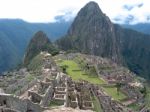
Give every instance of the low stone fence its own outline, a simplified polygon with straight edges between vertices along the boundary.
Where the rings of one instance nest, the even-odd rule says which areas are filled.
[[[46,109],[42,108],[39,104],[34,103],[27,99],[26,101],[28,105],[27,104],[28,110],[28,111],[33,112],[41,112],[45,110]]]
[[[5,108],[4,109],[9,107],[10,109],[8,110],[13,109],[11,110],[16,110],[18,112],[18,111],[21,112],[26,112],[27,108],[27,103],[24,101],[23,101],[17,97],[10,94],[0,94],[0,105],[4,106]]]
[[[41,112],[47,109],[49,108],[46,108],[42,107],[38,104],[34,103],[28,99],[23,100],[16,96],[14,96],[10,94],[0,94],[0,105],[5,107],[1,108],[0,108],[0,112],[1,112],[1,110],[9,110],[5,112],[25,112],[29,111],[36,112]]]
[[[26,91],[37,83],[37,79],[32,80],[29,84],[26,85],[15,93],[15,95],[19,96],[25,92]]]
[[[24,92],[29,88],[33,86],[37,81],[37,79],[32,80],[31,82],[27,82],[27,81],[23,79],[19,81],[14,84],[9,86],[9,87],[6,88],[5,93],[12,94],[20,95],[21,94]],[[29,83],[29,84],[28,85],[28,83]]]
[[[52,97],[54,90],[52,86],[49,86],[49,87],[44,95],[44,96],[40,104],[43,106],[48,106],[48,102],[49,104],[48,100],[52,99],[53,95]]]

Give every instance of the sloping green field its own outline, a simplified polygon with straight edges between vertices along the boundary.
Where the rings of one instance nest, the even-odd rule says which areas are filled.
[[[67,74],[72,77],[72,79],[77,81],[81,79],[81,80],[85,80],[93,84],[102,84],[106,83],[102,80],[98,78],[99,77],[94,75],[92,76],[93,75],[88,75],[87,73],[80,69],[78,65],[75,61],[71,60],[63,60],[57,63],[59,64],[57,65],[62,66],[68,66],[66,69]]]
[[[113,99],[119,101],[125,99],[127,96],[120,91],[118,95],[117,88],[115,87],[103,87],[103,89],[110,97],[111,95]]]
[[[99,76],[94,75],[90,74],[92,75],[88,75],[85,71],[81,70],[78,64],[73,60],[62,60],[56,63],[60,66],[67,66],[66,71],[69,76],[71,76],[72,79],[76,81],[81,80],[79,79],[84,80],[85,80],[93,84],[107,84],[105,81],[99,78],[97,77]],[[115,87],[103,87],[103,89],[110,97],[111,95],[113,99],[119,101],[124,99],[128,96],[125,95],[121,92],[120,91],[118,95],[117,90],[117,88]]]

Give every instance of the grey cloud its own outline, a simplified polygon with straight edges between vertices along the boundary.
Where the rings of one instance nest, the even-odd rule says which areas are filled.
[[[132,15],[128,15],[125,19],[125,23],[127,23],[128,24],[133,22],[134,20],[134,16]]]
[[[59,22],[61,22],[65,21],[64,15],[57,15],[59,16],[55,16],[54,19]]]
[[[54,19],[58,22],[62,22],[71,21],[72,20],[74,16],[73,16],[72,12],[65,12],[64,14],[55,16]]]
[[[125,5],[124,4],[123,8],[129,11],[133,9],[134,7],[135,6]]]
[[[129,24],[133,22],[134,22],[135,18],[133,15],[129,15],[126,17],[124,17],[120,15],[117,16],[117,17],[112,20],[116,23],[125,24]]]
[[[117,17],[113,19],[113,20],[117,22],[122,21],[121,18]]]
[[[150,15],[148,16],[147,17],[147,21],[150,21]]]
[[[137,7],[141,8],[144,4],[142,2],[140,5],[139,3]]]
[[[136,7],[140,8],[145,4],[141,3],[140,4],[130,5],[127,4],[123,6],[123,8],[129,11],[130,11]]]

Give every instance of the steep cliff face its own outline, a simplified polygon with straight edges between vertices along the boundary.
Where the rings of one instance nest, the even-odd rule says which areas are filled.
[[[117,40],[117,39],[114,32],[114,27],[110,20],[109,19],[105,14],[103,14],[99,7],[97,3],[93,2],[90,2],[84,7],[80,10],[77,16],[68,31],[67,35],[63,38],[57,41],[59,45],[62,49],[66,50],[70,49],[80,51],[83,53],[87,53],[97,55],[104,57],[108,57],[116,61],[120,60],[121,58],[120,52],[119,45],[117,44],[119,40]]]
[[[42,51],[48,51],[49,50],[48,47],[51,43],[50,41],[44,32],[40,31],[38,31],[33,37],[30,42],[26,50],[26,53],[24,59],[24,63],[25,65],[29,64],[29,63],[32,59],[34,57]]]
[[[115,29],[116,37],[121,39],[119,45],[120,43],[121,54],[126,65],[132,71],[139,75],[148,79],[150,79],[150,64],[149,66],[150,58],[150,35],[143,34],[139,32],[132,30],[128,29],[124,29],[122,28],[118,25],[114,25]]]
[[[61,49],[66,50],[72,50],[79,51],[83,53],[86,53],[100,56],[110,58],[116,62],[117,62],[129,67],[130,69],[131,70],[140,75],[150,79],[150,67],[149,63],[150,59],[150,36],[141,33],[133,30],[125,29],[119,26],[120,25],[113,24],[105,14],[103,14],[98,5],[94,2],[89,2],[86,6],[81,9],[78,14],[68,31],[67,35],[57,41],[57,44]]]

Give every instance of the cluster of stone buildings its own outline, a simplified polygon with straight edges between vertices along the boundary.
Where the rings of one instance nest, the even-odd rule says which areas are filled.
[[[85,88],[85,90],[82,89],[84,85],[82,81],[82,83],[77,83],[71,80],[72,79],[65,74],[59,71],[56,65],[52,60],[48,54],[46,53],[44,57],[44,63],[41,72],[41,76],[42,74],[43,78],[37,79],[34,82],[22,91],[21,92],[22,88],[20,88],[20,93],[16,95],[5,93],[1,90],[0,97],[0,112],[41,112],[47,110],[51,110],[53,106],[62,106],[75,108],[87,110],[93,110],[94,108],[93,101],[92,103],[91,95],[87,88]]]
[[[40,72],[40,76],[38,75],[35,79],[30,77],[30,81],[26,81],[28,75],[31,76],[31,74],[25,69],[23,69],[17,72],[17,71],[10,76],[5,75],[0,77],[0,85],[2,89],[0,89],[0,112],[35,112],[50,111],[56,107],[68,107],[80,110],[94,111],[93,96],[98,99],[99,104],[103,111],[104,112],[134,112],[129,109],[125,107],[133,103],[142,102],[143,96],[135,86],[140,85],[134,82],[134,74],[130,72],[122,67],[118,67],[116,64],[109,60],[94,56],[86,55],[82,55],[82,58],[87,62],[89,66],[94,66],[98,75],[104,79],[109,85],[113,84],[114,85],[118,82],[122,83],[120,90],[129,97],[124,103],[113,100],[110,96],[106,94],[100,85],[91,84],[85,81],[74,81],[67,75],[61,72],[60,68],[56,64],[52,58],[48,53],[43,52],[40,54],[44,55],[43,59],[42,68]],[[82,54],[70,54],[66,56],[60,55],[62,59],[73,59]],[[148,112],[145,107],[140,112]],[[5,85],[3,82],[6,81]]]
[[[134,103],[140,101],[140,103],[143,99],[143,95],[140,93],[139,89],[140,90],[139,88],[143,88],[143,87],[142,83],[138,82],[136,82],[135,77],[136,77],[134,73],[131,72],[127,69],[123,67],[119,66],[115,63],[108,59],[103,58],[90,55],[84,55],[85,58],[87,62],[94,66],[95,66],[97,72],[100,77],[104,77],[102,78],[110,85],[114,84],[115,85],[117,83],[121,83],[121,88],[120,90],[125,94],[128,96],[128,101],[129,99],[130,103]]]
[[[125,112],[126,110],[125,111],[126,107],[124,106],[120,103],[114,100],[111,100],[113,99],[109,96],[105,94],[101,87],[97,86],[93,86],[92,89],[93,94],[97,97],[99,101],[104,112]]]

